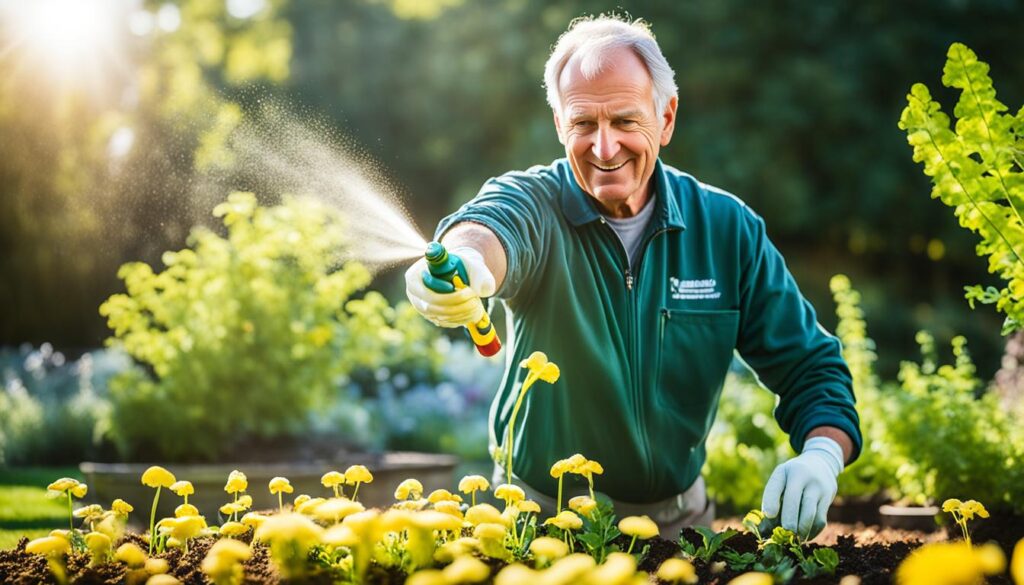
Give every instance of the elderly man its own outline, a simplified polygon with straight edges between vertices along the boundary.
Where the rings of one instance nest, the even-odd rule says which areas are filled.
[[[612,499],[619,514],[648,514],[671,539],[680,526],[709,523],[713,515],[700,474],[705,458],[705,442],[715,415],[725,376],[736,351],[780,399],[775,415],[799,455],[776,468],[763,492],[763,512],[784,527],[806,536],[822,530],[844,463],[856,457],[862,444],[849,371],[841,357],[839,341],[823,330],[766,233],[764,221],[736,197],[660,162],[658,151],[672,140],[678,105],[674,75],[646,24],[606,16],[575,21],[558,41],[545,67],[545,84],[558,138],[565,148],[566,158],[489,180],[474,199],[440,223],[436,236],[465,263],[471,287],[438,295],[423,285],[424,260],[416,263],[406,273],[407,295],[425,317],[444,327],[462,326],[481,317],[481,298],[495,296],[504,302],[510,321],[508,369],[491,410],[491,449],[513,449],[515,479],[550,509],[557,484],[549,475],[551,463],[577,452],[604,465],[596,488]],[[544,351],[563,371],[554,389],[538,388],[527,396],[513,445],[501,445],[523,375],[516,365],[534,350]]]

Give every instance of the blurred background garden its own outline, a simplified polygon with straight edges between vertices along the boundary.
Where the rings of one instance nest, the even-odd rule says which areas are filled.
[[[504,362],[479,358],[461,335],[433,328],[404,302],[401,265],[360,264],[358,254],[345,255],[347,210],[327,193],[300,193],[238,156],[235,134],[275,112],[329,146],[348,168],[337,180],[359,179],[398,198],[422,235],[473,194],[488,177],[562,157],[540,82],[551,44],[574,17],[617,9],[648,20],[678,77],[680,114],[674,139],[662,160],[740,196],[760,214],[824,326],[844,337],[868,434],[878,446],[847,481],[846,494],[923,501],[963,495],[1010,507],[1024,506],[1022,473],[991,474],[1024,457],[1015,356],[1024,348],[999,332],[1004,318],[988,306],[972,310],[964,300],[965,284],[1000,285],[974,251],[978,237],[959,226],[949,208],[929,197],[931,186],[897,125],[911,84],[925,81],[949,113],[960,94],[939,84],[949,44],[962,41],[989,64],[1000,99],[1014,113],[1024,101],[1024,4],[1013,0],[750,2],[732,0],[636,2],[496,0],[3,0],[0,19],[0,484],[0,534],[45,528],[62,511],[43,500],[29,512],[10,504],[31,488],[71,473],[81,461],[250,461],[264,457],[316,459],[337,451],[412,450],[452,453],[469,462],[487,460],[487,410]],[[709,447],[712,489],[727,509],[749,507],[771,469],[789,449],[771,417],[772,397],[737,366]],[[896,433],[878,420],[917,412]],[[273,154],[273,123],[256,146]],[[937,445],[923,460],[913,449]],[[972,494],[951,494],[970,482]]]

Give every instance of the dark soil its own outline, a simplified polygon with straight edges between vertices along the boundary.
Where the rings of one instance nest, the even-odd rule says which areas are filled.
[[[949,540],[951,536],[944,529],[931,533],[887,529],[859,524],[830,524],[827,530],[808,546],[810,550],[823,546],[831,546],[841,558],[835,576],[812,579],[795,578],[791,583],[798,585],[836,585],[844,575],[860,576],[861,585],[890,585],[896,567],[916,548],[924,543]],[[14,549],[0,552],[0,583],[15,585],[56,583],[44,558],[24,552],[28,539],[22,539]],[[168,560],[171,574],[186,584],[204,585],[209,584],[199,566],[214,542],[211,537],[192,540],[188,554],[173,549],[156,557]],[[67,560],[67,571],[72,583],[88,585],[124,584],[130,576],[122,564],[114,563],[90,568],[88,555],[74,553]],[[1009,514],[993,514],[991,518],[972,526],[975,542],[996,541],[1009,554],[1018,540],[1024,537],[1024,521]],[[268,548],[258,544],[253,547],[253,557],[244,564],[245,584],[250,585],[289,583],[282,579],[270,561]],[[656,538],[644,543],[645,553],[638,569],[654,573],[663,561],[681,553],[677,542]],[[697,560],[695,564],[701,584],[722,585],[743,572],[732,571],[720,563],[709,566]],[[400,571],[372,565],[367,576],[367,582],[379,585],[402,585],[407,577]],[[757,551],[757,542],[751,534],[741,533],[726,541],[726,546],[740,553]],[[331,584],[331,574],[321,571],[294,582]],[[681,535],[696,546],[701,545],[701,537],[694,531],[686,528]],[[138,534],[128,534],[121,542],[133,542],[144,549],[148,546]],[[1012,585],[1007,576],[999,576],[987,580],[991,585]],[[485,558],[495,574],[504,565],[500,562]],[[624,536],[615,542],[624,551],[629,545],[629,540]],[[736,524],[717,521],[714,527],[718,531]]]

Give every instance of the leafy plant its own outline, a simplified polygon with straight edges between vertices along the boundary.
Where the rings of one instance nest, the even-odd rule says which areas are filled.
[[[188,249],[163,254],[166,269],[158,273],[142,262],[125,264],[119,272],[128,292],[111,296],[99,309],[115,333],[108,343],[122,348],[140,364],[111,381],[110,433],[125,457],[157,456],[173,460],[213,458],[248,438],[273,438],[300,433],[311,409],[329,403],[338,384],[353,371],[387,362],[389,354],[406,359],[417,353],[429,363],[433,345],[421,342],[437,334],[420,319],[409,318],[405,304],[392,309],[380,294],[371,292],[360,299],[351,298],[371,280],[368,271],[352,262],[338,268],[338,258],[345,245],[345,222],[337,213],[312,200],[290,198],[276,207],[258,207],[253,194],[235,193],[213,211],[227,229],[224,238],[205,228],[193,229]]]
[[[942,78],[943,85],[958,89],[961,93],[954,110],[957,121],[954,128],[950,129],[950,120],[923,84],[915,83],[907,97],[908,103],[900,118],[899,127],[907,132],[908,140],[914,150],[914,160],[923,163],[925,173],[933,179],[932,196],[953,208],[961,225],[982,237],[975,250],[979,256],[987,256],[989,272],[998,274],[1004,281],[1003,288],[974,286],[965,287],[967,299],[973,308],[975,301],[994,305],[1007,316],[1003,328],[1004,335],[1024,327],[1024,216],[1024,108],[1015,116],[997,99],[987,64],[979,60],[976,54],[963,44],[954,43],[949,48]]]
[[[719,533],[707,527],[699,526],[692,527],[702,538],[702,544],[698,547],[689,542],[685,537],[681,536],[679,541],[680,547],[685,554],[691,558],[700,560],[706,563],[711,563],[715,556],[725,543],[739,532],[732,529],[727,529]]]
[[[609,553],[619,550],[617,546],[611,544],[621,533],[617,526],[615,513],[611,503],[603,498],[598,498],[596,506],[590,515],[584,516],[584,524],[582,532],[576,536],[577,540],[583,544],[585,551],[599,563],[603,563]]]

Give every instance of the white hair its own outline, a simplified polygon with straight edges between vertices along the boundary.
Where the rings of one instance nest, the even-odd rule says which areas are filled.
[[[596,17],[581,17],[572,21],[566,31],[559,37],[545,66],[544,79],[548,103],[554,111],[561,112],[561,97],[558,90],[560,74],[571,61],[577,63],[585,79],[592,79],[602,71],[608,54],[615,49],[627,46],[643,61],[652,80],[655,113],[660,117],[672,98],[678,96],[678,89],[674,79],[674,72],[663,55],[648,24],[640,18],[631,22],[620,16],[603,14]]]

